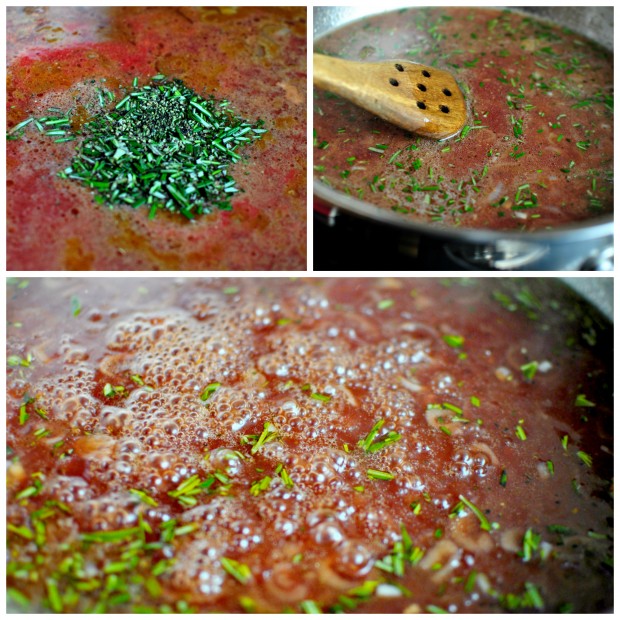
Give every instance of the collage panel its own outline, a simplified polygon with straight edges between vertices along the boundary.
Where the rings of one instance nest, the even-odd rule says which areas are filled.
[[[613,613],[614,329],[613,108],[613,7],[529,7],[372,5],[202,6],[7,6],[6,11],[6,183],[4,320],[6,477],[7,614],[294,614],[378,614]]]
[[[606,612],[613,606],[613,355],[611,278],[181,277],[11,278],[7,285],[7,589],[9,612],[100,613],[224,613],[389,613]]]
[[[313,120],[314,270],[481,271],[613,271],[613,7],[539,7],[501,8],[458,6],[410,7],[388,3],[381,6],[315,6],[313,14]]]
[[[306,271],[307,263],[307,7],[177,7],[43,6],[7,8],[7,264],[10,271]]]

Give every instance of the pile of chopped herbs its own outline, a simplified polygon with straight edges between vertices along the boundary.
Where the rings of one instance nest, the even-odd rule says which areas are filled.
[[[97,88],[100,110],[77,130],[72,129],[71,114],[65,115],[57,108],[48,108],[50,114],[41,118],[31,118],[20,123],[8,133],[7,139],[16,139],[31,121],[41,131],[61,142],[74,141],[79,135],[84,137],[70,166],[57,174],[62,178],[74,180],[94,190],[96,202],[110,206],[128,205],[134,208],[146,206],[152,219],[160,209],[181,213],[188,219],[217,210],[231,210],[231,198],[239,189],[228,171],[229,165],[241,159],[237,149],[257,139],[266,131],[261,120],[253,124],[235,115],[229,108],[229,101],[212,98],[204,99],[178,80],[156,75],[149,84],[139,87],[137,78],[133,80],[133,88],[111,109],[107,108],[115,98],[114,93],[103,88]]]

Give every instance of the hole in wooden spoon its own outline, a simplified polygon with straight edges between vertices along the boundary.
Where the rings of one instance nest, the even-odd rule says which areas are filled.
[[[423,70],[422,73],[422,75],[426,77],[430,77],[431,75],[427,70]]]
[[[398,86],[399,84],[399,82],[395,79],[390,77],[389,82],[392,86]]]
[[[403,66],[402,65],[397,63],[396,65],[395,63],[395,67],[399,72],[403,72],[404,70]]]
[[[425,85],[423,84],[418,84],[417,86],[419,90],[425,92],[427,89]]]
[[[426,109],[426,104],[422,102],[418,101],[417,103],[417,107],[419,107],[421,109]]]
[[[441,112],[445,113],[449,113],[449,109],[448,106],[442,105],[440,105],[440,108]]]
[[[444,88],[442,91],[444,95],[448,96],[452,96],[452,95],[451,91],[447,88]]]

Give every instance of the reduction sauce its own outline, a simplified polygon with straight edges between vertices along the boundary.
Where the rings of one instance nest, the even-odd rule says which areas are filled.
[[[323,611],[388,612],[606,611],[612,606],[612,382],[609,327],[562,285],[546,279],[212,279],[12,279],[8,285],[8,593],[17,604],[59,612],[241,612]]]
[[[314,153],[315,177],[338,190],[409,219],[457,227],[504,230],[530,230],[547,229],[613,212],[613,57],[608,51],[568,30],[517,12],[491,9],[443,8],[402,10],[374,16],[337,29],[315,42],[315,51],[354,60],[375,61],[400,58],[450,71],[460,84],[470,109],[467,124],[457,137],[441,142],[415,137],[326,91],[314,90]]]

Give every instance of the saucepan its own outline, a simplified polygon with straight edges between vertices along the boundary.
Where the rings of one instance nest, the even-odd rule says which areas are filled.
[[[455,268],[473,270],[613,270],[613,214],[609,211],[604,215],[593,214],[582,220],[534,230],[493,230],[473,226],[449,227],[425,221],[415,221],[392,210],[375,206],[370,191],[362,195],[337,189],[322,180],[320,172],[315,172],[314,187],[314,201],[315,221],[340,229],[354,248],[351,236],[359,236],[360,240],[376,237],[379,245],[398,247],[401,258],[398,265],[380,265],[384,267],[407,269],[408,260],[415,256],[418,262],[433,270],[432,259],[420,255],[426,248],[450,261]],[[569,29],[598,43],[609,51],[613,51],[613,9],[609,7],[525,7],[507,9],[525,13]],[[380,10],[363,7],[316,7],[314,14],[314,31],[315,51],[321,51],[320,38],[343,26],[359,25],[350,48],[357,50],[363,44],[364,28],[369,28],[366,17],[406,8],[391,5]],[[315,256],[321,256],[321,241],[315,239]],[[375,50],[369,60],[381,60],[381,50]],[[315,167],[323,152],[315,147]]]

